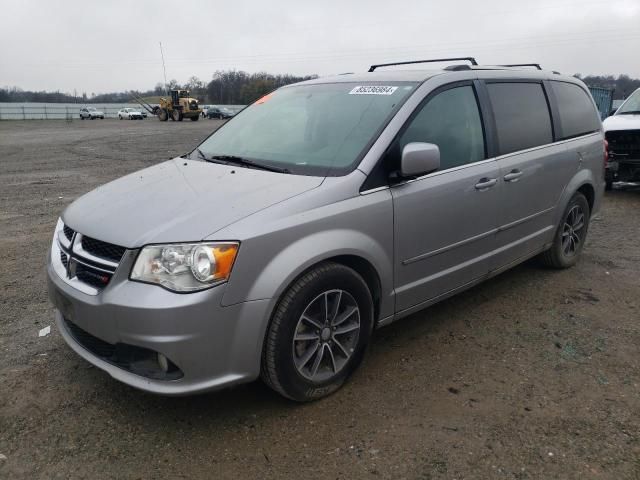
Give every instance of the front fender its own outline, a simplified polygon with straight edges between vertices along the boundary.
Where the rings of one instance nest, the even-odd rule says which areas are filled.
[[[261,273],[254,284],[249,294],[251,298],[270,298],[279,297],[293,280],[310,267],[323,261],[337,256],[350,255],[362,258],[370,263],[377,272],[381,282],[382,292],[391,293],[392,264],[385,249],[373,238],[359,231],[344,229],[335,229],[316,233],[300,239],[281,251],[267,266]],[[271,282],[272,279],[280,279],[276,282]]]
[[[380,284],[380,308],[379,313],[381,318],[393,314],[393,206],[389,192],[385,190],[366,195],[360,195],[314,208],[303,206],[295,213],[288,211],[286,205],[281,205],[282,211],[273,208],[271,214],[265,209],[260,217],[243,219],[244,226],[215,235],[241,239],[240,248],[223,301],[224,306],[246,301],[269,299],[278,299],[295,278],[310,267],[325,260],[340,256],[352,256],[366,262],[377,274]]]

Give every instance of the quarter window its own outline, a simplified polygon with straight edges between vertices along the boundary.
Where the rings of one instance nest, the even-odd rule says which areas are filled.
[[[593,132],[600,129],[600,123],[598,115],[591,99],[584,90],[577,85],[564,82],[552,81],[553,92],[556,98],[559,114],[562,132],[562,139],[575,137]]]
[[[441,158],[441,170],[479,161],[485,158],[485,149],[482,123],[474,91],[471,86],[462,86],[448,89],[438,94],[429,100],[412,120],[408,127],[401,135],[396,152],[398,156],[406,144],[414,142],[423,142],[435,144],[439,147]]]
[[[511,83],[492,83],[486,84],[494,113],[498,140],[499,152],[502,155],[529,148],[552,143],[553,137],[551,119],[546,97],[541,84],[535,83],[516,82]]]

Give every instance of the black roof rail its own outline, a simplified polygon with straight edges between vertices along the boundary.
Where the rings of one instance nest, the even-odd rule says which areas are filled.
[[[543,70],[539,63],[524,63],[522,64],[514,64],[500,65],[498,66],[507,67],[534,67],[539,70]]]
[[[456,71],[471,70],[471,66],[462,64],[458,64],[456,65],[450,65],[444,68],[444,70],[451,71]]]
[[[413,64],[424,63],[430,63],[452,61],[469,61],[473,65],[478,65],[477,61],[472,57],[459,57],[457,58],[450,58],[434,59],[411,61],[399,62],[380,64],[371,65],[368,72],[373,72],[376,68],[381,67],[392,66]]]

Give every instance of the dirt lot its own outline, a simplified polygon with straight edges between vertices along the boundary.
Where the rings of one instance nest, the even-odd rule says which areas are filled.
[[[71,352],[54,328],[49,336],[38,338],[38,330],[53,323],[53,311],[46,294],[44,264],[57,216],[74,198],[116,177],[187,151],[215,127],[219,121],[175,122],[64,121],[0,122],[0,289],[0,478],[321,478],[350,479],[357,478],[432,479],[495,478],[518,479],[585,478],[640,479],[640,214],[640,188],[619,190],[607,195],[600,215],[593,221],[584,258],[575,268],[560,272],[541,269],[532,261],[445,302],[377,332],[364,365],[345,388],[326,400],[300,406],[280,398],[258,382],[220,393],[174,399],[152,396],[121,385]]]

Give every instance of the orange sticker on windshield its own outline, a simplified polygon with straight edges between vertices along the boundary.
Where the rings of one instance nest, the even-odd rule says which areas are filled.
[[[262,104],[269,100],[273,95],[273,93],[268,93],[270,94],[267,94],[262,97],[255,102],[257,104]]]

